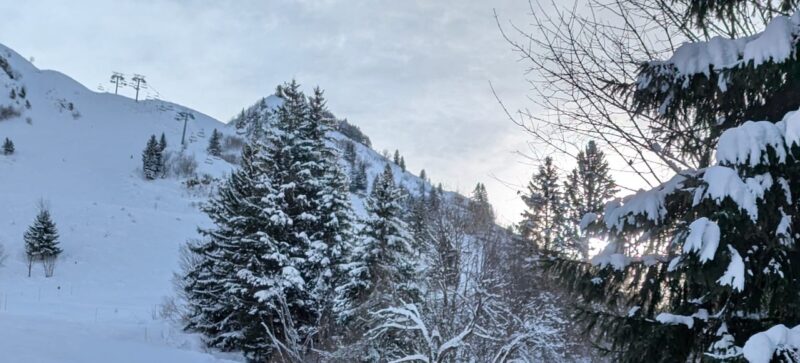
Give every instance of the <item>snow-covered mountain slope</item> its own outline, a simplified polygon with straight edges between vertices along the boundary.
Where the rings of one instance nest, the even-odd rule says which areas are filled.
[[[165,133],[172,151],[179,147],[183,123],[175,120],[175,115],[184,108],[170,103],[152,100],[139,102],[120,96],[92,92],[63,74],[38,70],[13,51],[0,46],[0,58],[5,59],[14,78],[0,71],[0,84],[6,88],[0,97],[0,105],[12,106],[21,111],[21,115],[0,121],[0,140],[7,137],[15,143],[16,152],[9,156],[0,155],[0,242],[8,254],[0,273],[0,352],[12,361],[39,362],[93,362],[92,357],[105,355],[92,349],[106,347],[115,354],[96,361],[152,361],[153,353],[176,362],[216,361],[213,357],[183,349],[195,344],[173,326],[153,319],[153,311],[164,297],[173,294],[169,276],[176,270],[179,245],[194,235],[197,227],[209,223],[195,205],[204,199],[202,195],[192,195],[176,177],[146,182],[141,176],[141,152],[149,135]],[[63,254],[57,263],[54,278],[44,278],[41,266],[34,266],[32,277],[28,278],[22,236],[35,215],[39,199],[49,205],[60,232]],[[197,155],[198,172],[220,175],[230,170],[231,165],[222,160],[208,159],[205,150],[206,138],[214,128],[225,128],[223,123],[192,110],[196,118],[187,125],[188,153]],[[19,94],[22,88],[31,109],[26,108]],[[14,88],[16,99],[5,98]],[[43,350],[37,341],[52,348]]]
[[[234,167],[226,161],[209,157],[205,150],[213,128],[234,137],[236,129],[194,110],[159,100],[136,101],[122,96],[93,92],[59,72],[39,70],[16,53],[0,44],[0,142],[7,137],[15,143],[16,152],[9,156],[0,155],[0,245],[4,245],[7,257],[0,269],[0,361],[77,363],[108,362],[208,362],[223,361],[219,354],[204,353],[197,339],[155,315],[165,297],[175,295],[170,281],[179,264],[179,248],[188,239],[197,237],[196,228],[209,225],[209,220],[197,209],[210,193],[207,189],[187,189],[184,176],[149,181],[142,179],[141,154],[149,135],[166,135],[169,152],[178,153],[184,122],[175,120],[178,112],[189,111],[196,117],[187,123],[185,155],[193,155],[198,164],[196,174],[221,178]],[[45,278],[41,265],[35,265],[29,278],[22,235],[34,219],[40,199],[48,205],[59,230],[63,253],[56,266],[54,278]],[[367,161],[370,182],[388,161],[367,146],[355,143],[359,159]],[[417,190],[420,180],[395,165],[396,179],[410,190]],[[356,212],[364,213],[360,197],[353,196]],[[335,133],[334,138],[345,139],[343,134]]]

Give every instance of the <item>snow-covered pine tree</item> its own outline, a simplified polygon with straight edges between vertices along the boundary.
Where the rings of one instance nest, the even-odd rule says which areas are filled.
[[[398,149],[396,149],[393,155],[393,162],[394,164],[399,166],[400,164],[400,154]]]
[[[159,142],[159,148],[163,154],[167,147],[168,146],[167,141],[165,134],[165,133],[162,132]]]
[[[429,194],[427,202],[427,213],[430,214],[437,213],[442,203],[443,194],[441,188],[441,184],[439,184],[439,187],[432,187]]]
[[[319,320],[316,324],[320,329],[317,339],[324,341],[334,334],[341,333],[325,329],[335,327],[333,312],[334,286],[346,280],[344,266],[346,255],[352,243],[354,230],[353,223],[355,219],[351,205],[347,178],[338,163],[338,155],[335,149],[329,146],[333,142],[327,134],[335,127],[335,121],[327,109],[322,90],[317,87],[308,102],[308,129],[305,136],[311,140],[314,148],[318,151],[318,159],[310,161],[317,165],[317,170],[311,170],[319,180],[316,193],[313,197],[317,219],[309,234],[312,240],[310,248],[306,253],[308,263],[303,270],[304,275],[310,285],[309,290],[316,302]]]
[[[284,284],[303,287],[289,296],[279,295],[272,296],[272,305],[282,309],[284,320],[295,334],[277,338],[285,346],[292,346],[300,350],[306,350],[299,344],[313,342],[317,346],[327,338],[328,332],[320,331],[320,319],[327,319],[326,313],[330,310],[333,284],[339,277],[338,266],[342,261],[342,255],[350,241],[351,214],[344,175],[336,162],[336,156],[326,141],[332,118],[325,108],[321,90],[317,90],[310,102],[301,91],[297,83],[293,81],[277,87],[276,95],[282,99],[282,103],[274,112],[270,112],[272,127],[266,130],[266,138],[264,150],[265,170],[271,186],[275,191],[276,206],[289,222],[280,230],[265,232],[271,238],[281,242],[280,251],[291,263],[292,275],[281,274],[262,277],[278,284]]]
[[[3,154],[6,155],[12,155],[15,151],[15,146],[13,142],[8,138],[5,138],[3,145]]]
[[[348,279],[337,287],[336,311],[340,320],[352,324],[351,329],[361,333],[365,331],[364,321],[369,320],[369,313],[379,309],[397,305],[402,302],[411,303],[419,300],[420,294],[419,278],[415,274],[416,253],[412,249],[411,237],[406,224],[403,220],[403,196],[400,190],[395,184],[391,168],[388,164],[376,182],[366,202],[367,219],[359,233],[350,256],[350,261],[346,266]]]
[[[488,199],[488,195],[484,183],[477,183],[470,198],[468,207],[473,220],[472,227],[472,231],[488,230],[488,227],[494,223],[494,212]]]
[[[363,192],[367,191],[368,185],[367,166],[366,162],[362,161],[358,161],[351,170],[350,191],[355,193],[358,192]]]
[[[702,168],[683,172],[651,190],[644,190],[609,205],[589,229],[596,237],[608,239],[608,246],[588,264],[563,260],[555,265],[565,279],[582,295],[581,315],[593,336],[618,362],[719,360],[724,361],[798,361],[798,333],[785,327],[800,324],[800,293],[798,287],[800,256],[796,239],[800,214],[796,197],[800,194],[800,133],[800,100],[795,96],[800,88],[800,61],[799,56],[800,14],[773,17],[763,32],[740,39],[713,38],[709,41],[684,44],[668,59],[645,63],[632,89],[636,108],[677,127],[657,130],[660,140],[673,140],[685,155],[703,155]],[[693,2],[685,17],[703,24],[708,16],[737,14],[717,10],[735,6],[758,6],[759,1],[740,0],[724,2]],[[683,130],[687,124],[693,132],[677,134],[670,130]]]
[[[222,152],[221,139],[221,133],[215,128],[212,133],[209,139],[209,143],[207,149],[208,154],[216,157],[220,157]]]
[[[587,239],[580,236],[580,224],[586,216],[590,221],[597,215],[601,213],[606,202],[612,199],[618,190],[615,182],[610,174],[609,166],[602,151],[598,149],[595,141],[589,141],[584,149],[577,154],[577,165],[567,177],[564,183],[564,198],[567,205],[567,232],[571,237],[573,248],[577,250],[582,258],[589,258],[589,247]]]
[[[536,251],[561,254],[569,253],[567,237],[565,230],[565,205],[562,192],[559,183],[557,170],[553,164],[553,158],[547,157],[527,186],[527,193],[521,196],[527,208],[522,214],[523,218],[519,226],[520,234],[532,243]]]
[[[142,168],[145,179],[152,180],[158,178],[163,173],[163,156],[158,142],[156,139],[155,135],[151,135],[151,136],[147,143],[142,155]]]
[[[277,295],[290,299],[305,288],[283,242],[272,238],[288,225],[289,221],[278,207],[277,193],[271,186],[265,172],[265,165],[271,164],[258,144],[246,144],[243,148],[240,166],[219,189],[213,199],[203,209],[216,226],[200,230],[204,240],[189,245],[190,251],[196,256],[195,261],[184,274],[183,286],[187,302],[187,328],[202,333],[208,345],[223,350],[240,350],[253,362],[268,360],[275,348],[265,329],[278,339],[285,339],[286,329],[281,323]]]
[[[429,198],[425,182],[420,180],[418,192],[418,195],[409,197],[410,201],[410,213],[408,213],[408,221],[409,227],[416,245],[419,245],[427,236],[427,224],[429,215],[428,210],[428,200]]]
[[[398,166],[399,165],[402,171],[406,171],[406,164],[403,156],[401,156],[399,162]]]
[[[55,223],[53,222],[48,209],[43,204],[33,223],[24,234],[25,248],[28,264],[28,276],[31,277],[31,268],[34,261],[42,261],[45,267],[45,277],[51,277],[55,260],[62,252],[58,240],[59,237]]]

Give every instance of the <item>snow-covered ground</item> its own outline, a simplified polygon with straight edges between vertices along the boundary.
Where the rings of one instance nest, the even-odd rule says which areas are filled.
[[[14,105],[23,110],[22,115],[0,122],[0,141],[7,137],[16,144],[16,152],[10,156],[0,155],[0,241],[8,255],[0,271],[0,361],[33,363],[152,362],[225,362],[223,355],[205,352],[197,337],[181,332],[180,327],[160,318],[157,313],[164,299],[174,295],[170,279],[178,268],[180,247],[186,240],[197,236],[196,228],[210,223],[197,207],[207,198],[208,191],[191,191],[182,185],[183,178],[171,178],[147,181],[141,177],[141,153],[149,136],[165,133],[171,152],[179,151],[183,122],[175,120],[178,111],[190,111],[197,117],[188,123],[186,153],[194,156],[198,163],[198,173],[221,177],[233,167],[223,160],[207,157],[207,140],[214,128],[231,135],[234,129],[199,112],[158,100],[135,101],[125,97],[91,91],[61,73],[39,70],[11,50],[0,45],[0,57],[8,60],[13,78],[0,71],[0,105]],[[34,265],[32,277],[28,278],[22,235],[35,217],[40,199],[48,205],[60,233],[60,242],[64,252],[56,265],[54,278],[45,278],[41,265]],[[359,158],[370,162],[369,181],[382,169],[386,160],[369,148],[358,144]],[[397,179],[414,191],[419,179],[396,168]],[[20,90],[23,85],[31,108],[26,110],[22,97],[10,98],[11,89]],[[354,197],[356,210],[361,211],[360,199]]]

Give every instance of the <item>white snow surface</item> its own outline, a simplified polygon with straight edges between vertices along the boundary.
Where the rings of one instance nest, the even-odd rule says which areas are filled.
[[[716,158],[718,162],[739,165],[746,165],[755,166],[766,161],[766,150],[768,146],[775,150],[780,162],[785,162],[787,151],[784,145],[784,139],[782,125],[767,121],[762,121],[758,122],[748,121],[741,125],[727,130],[720,136],[716,152]]]
[[[779,324],[763,332],[758,333],[749,338],[746,342],[742,350],[743,356],[751,363],[769,363],[777,349],[800,349],[800,325],[790,329],[783,324]]]
[[[197,238],[197,227],[209,227],[210,221],[197,207],[207,200],[210,190],[189,191],[177,177],[147,181],[141,177],[141,153],[149,136],[165,134],[171,151],[178,153],[183,123],[174,119],[178,111],[190,111],[197,117],[188,123],[186,154],[196,156],[199,173],[221,178],[233,169],[233,165],[206,154],[207,141],[215,127],[225,135],[234,135],[235,129],[197,111],[159,100],[135,101],[115,94],[93,92],[59,72],[39,70],[13,51],[0,44],[0,57],[7,59],[15,75],[12,80],[0,69],[0,106],[14,103],[7,96],[11,87],[25,86],[32,107],[19,117],[0,121],[0,140],[9,137],[16,144],[16,153],[10,156],[0,155],[0,242],[8,256],[0,270],[0,361],[42,363],[148,362],[209,362],[242,361],[240,356],[206,352],[196,335],[186,334],[178,326],[155,315],[165,297],[175,296],[170,279],[179,268],[179,249],[188,239]],[[35,217],[39,200],[45,201],[59,230],[62,253],[52,278],[44,278],[42,265],[34,265],[32,277],[28,278],[22,236]],[[368,161],[369,182],[382,170],[387,160],[371,149],[357,143],[358,158]],[[396,180],[413,192],[418,190],[419,179],[393,164]],[[360,196],[352,197],[356,214],[364,214]],[[335,138],[346,138],[335,132]]]
[[[661,313],[656,316],[656,321],[663,324],[672,325],[676,325],[681,324],[686,325],[690,329],[692,329],[694,322],[694,318],[691,316],[678,315],[669,313]]]
[[[696,189],[694,197],[696,205],[701,199],[708,198],[720,203],[728,197],[739,205],[741,209],[748,213],[748,214],[754,222],[758,216],[758,209],[756,203],[758,198],[763,197],[764,191],[772,186],[772,180],[770,174],[765,174],[756,178],[748,178],[743,181],[735,170],[731,168],[717,165],[705,169],[702,179],[708,186]]]
[[[688,253],[695,252],[699,254],[699,259],[701,264],[714,259],[720,238],[720,227],[714,222],[703,216],[689,225],[689,233],[684,243],[683,252]]]
[[[687,178],[682,175],[675,175],[668,181],[650,190],[640,190],[635,193],[620,200],[611,201],[606,205],[605,212],[603,216],[605,224],[609,229],[613,228],[620,232],[625,222],[638,215],[643,215],[649,220],[657,224],[663,219],[666,213],[665,202],[666,197],[683,187],[683,183]]]
[[[734,247],[730,245],[727,245],[731,256],[731,261],[722,277],[719,278],[718,283],[721,285],[730,285],[734,290],[738,290],[739,292],[744,291],[745,277],[745,266],[742,257]]]

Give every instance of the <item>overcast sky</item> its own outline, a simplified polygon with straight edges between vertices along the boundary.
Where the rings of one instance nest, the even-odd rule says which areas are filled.
[[[534,169],[514,152],[526,150],[528,138],[506,118],[489,89],[490,80],[506,102],[515,108],[525,106],[527,85],[523,78],[525,64],[520,63],[497,31],[493,14],[495,8],[503,19],[525,24],[527,0],[459,1],[366,0],[182,1],[127,0],[101,1],[33,1],[1,3],[0,41],[26,57],[34,57],[37,67],[61,71],[92,89],[109,86],[108,79],[112,71],[143,74],[163,98],[195,109],[225,121],[259,98],[270,94],[278,83],[295,78],[308,90],[316,84],[325,89],[331,111],[361,127],[372,138],[375,149],[400,149],[412,172],[424,168],[435,182],[442,182],[447,189],[469,192],[477,181],[485,182],[502,224],[517,220],[522,207],[514,187],[525,183]]]

